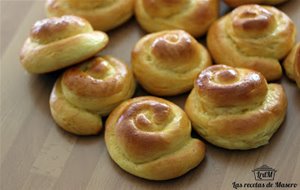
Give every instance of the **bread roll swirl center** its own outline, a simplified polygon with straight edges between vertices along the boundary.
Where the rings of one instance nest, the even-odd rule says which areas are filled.
[[[53,42],[79,34],[88,32],[92,32],[93,30],[90,24],[84,20],[78,17],[70,16],[62,16],[64,17],[59,17],[47,18],[36,22],[34,25],[31,30],[30,36],[32,40],[38,43],[45,44],[52,42]]]
[[[231,69],[227,69],[229,70],[221,70],[216,72],[215,77],[216,82],[221,83],[227,84],[229,83],[236,82],[234,81],[238,80],[238,74],[235,70]]]
[[[122,118],[121,119],[121,120],[125,120],[132,119],[135,126],[139,129],[143,131],[159,131],[163,129],[166,125],[172,118],[174,116],[171,111],[170,107],[166,104],[154,102],[144,102],[142,103],[138,103],[134,104],[124,113]]]
[[[108,61],[100,57],[94,60],[89,64],[86,64],[88,65],[82,67],[82,71],[86,72],[86,74],[91,76],[92,77],[96,79],[104,80],[107,78],[112,77],[115,73],[115,69],[110,65]]]
[[[236,9],[232,12],[232,25],[236,35],[243,37],[251,37],[262,36],[266,35],[276,28],[276,20],[274,16],[269,10],[263,8],[263,7],[256,5],[254,5],[250,7],[248,6],[243,6]]]
[[[160,156],[168,154],[179,148],[187,142],[190,138],[190,134],[191,130],[189,121],[182,111],[174,105],[170,104],[166,101],[146,100],[136,102],[132,102],[125,107],[124,108],[120,116],[116,122],[115,129],[115,134],[117,138],[118,144],[123,151],[124,155],[135,163],[144,163],[159,158]]]
[[[195,83],[196,89],[197,89],[201,100],[214,107],[246,106],[248,105],[250,106],[261,103],[264,99],[267,93],[267,84],[265,78],[259,73],[251,70],[231,67],[223,65],[216,65],[208,68],[201,73],[198,77]]]
[[[76,67],[71,68],[64,73],[62,81],[63,85],[63,91],[68,93],[64,95],[66,96],[69,94],[76,94],[77,96],[90,97],[105,97],[113,95],[121,91],[123,82],[128,74],[126,67],[115,59],[111,59],[107,57],[99,57],[88,61]]]
[[[152,53],[155,57],[155,59],[162,63],[159,65],[168,65],[172,67],[175,65],[185,65],[185,63],[189,63],[191,59],[195,56],[196,52],[196,49],[190,36],[187,35],[182,32],[178,31],[167,34],[162,35],[164,36],[159,37],[153,41],[152,46],[151,44]]]

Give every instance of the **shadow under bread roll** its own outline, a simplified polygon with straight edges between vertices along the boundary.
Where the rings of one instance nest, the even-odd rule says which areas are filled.
[[[191,137],[191,122],[181,108],[174,104],[164,99],[148,96],[145,97],[139,97],[127,100],[117,107],[109,116],[106,122],[105,131],[105,142],[109,153],[112,159],[124,170],[136,176],[147,179],[154,180],[166,180],[178,177],[186,173],[198,165],[205,158],[205,146],[203,142],[197,139]]]
[[[287,100],[285,92],[282,86],[278,84],[268,84],[262,74],[253,70],[241,68],[235,68],[223,65],[214,65],[206,69],[200,73],[194,84],[194,88],[188,97],[185,106],[185,110],[190,119],[195,130],[204,138],[209,142],[217,146],[229,149],[252,149],[267,144],[272,136],[280,126],[284,119],[287,107]]]
[[[96,134],[102,129],[102,123],[101,116],[106,116],[118,105],[123,101],[132,97],[135,91],[136,84],[132,73],[123,62],[110,56],[105,56],[101,57],[96,57],[82,63],[82,64],[72,67],[65,71],[55,84],[50,97],[50,107],[52,116],[58,125],[65,130],[74,134],[83,135],[91,135]]]

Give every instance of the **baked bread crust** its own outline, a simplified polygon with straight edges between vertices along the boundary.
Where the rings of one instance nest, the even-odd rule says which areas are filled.
[[[283,64],[285,70],[288,77],[293,80],[296,81],[298,87],[300,88],[300,42],[298,42],[293,48],[289,54],[286,58]]]
[[[257,4],[272,5],[276,5],[287,1],[289,0],[224,0],[224,1],[228,6],[232,7],[236,7],[247,4]]]
[[[287,99],[283,87],[278,84],[268,84],[262,75],[258,72],[249,69],[235,68],[223,65],[214,65],[204,70],[198,77],[194,84],[194,88],[188,97],[185,106],[185,110],[192,122],[194,129],[204,138],[211,143],[217,146],[229,149],[252,149],[267,144],[269,140],[279,127],[283,121],[286,113],[287,105]]]
[[[135,15],[138,21],[142,28],[148,32],[156,32],[164,30],[182,29],[194,36],[197,37],[204,35],[207,31],[211,23],[218,17],[219,7],[219,0],[155,0],[135,0]]]
[[[50,98],[50,103],[51,113],[54,119],[60,127],[72,133],[80,135],[87,135],[96,134],[102,129],[101,116],[107,115],[119,104],[123,101],[129,99],[134,93],[136,85],[133,76],[132,72],[128,69],[126,65],[119,60],[109,56],[102,57],[95,57],[81,64],[68,69],[63,74],[56,82],[52,91]]]
[[[212,57],[217,64],[223,64],[238,67],[243,67],[259,71],[265,76],[268,81],[279,79],[282,75],[282,70],[279,61],[285,57],[291,49],[295,41],[296,31],[295,25],[287,15],[275,8],[270,6],[249,5],[245,5],[237,8],[217,21],[210,27],[207,38],[207,42],[208,48],[211,53]]]
[[[111,113],[106,122],[105,137],[105,142],[109,153],[112,159],[124,170],[136,176],[147,179],[154,180],[165,180],[174,178],[182,175],[198,165],[204,159],[205,153],[205,147],[204,143],[197,139],[191,138],[191,124],[185,113],[176,105],[166,100],[155,97],[145,96],[147,97],[139,97],[128,100],[124,102],[120,105]]]
[[[91,24],[95,30],[106,31],[110,30],[120,25],[129,20],[133,13],[134,0],[47,0],[46,5],[46,9],[48,17],[56,16],[60,16],[68,14],[76,15],[84,18],[88,20]]]
[[[211,58],[206,48],[199,43],[190,35],[184,31],[180,30],[171,30],[169,31],[165,31],[149,34],[140,39],[135,46],[132,52],[132,66],[134,74],[138,81],[149,93],[161,96],[170,96],[182,93],[192,89],[194,80],[200,72],[211,64]]]
[[[20,60],[25,69],[30,73],[34,73],[38,74],[52,72],[71,65],[76,64],[89,58],[95,55],[107,45],[108,41],[108,37],[105,33],[93,30],[90,24],[85,20],[79,17],[73,16],[64,16],[62,17],[55,17],[41,20],[36,22],[32,28],[30,35],[25,42],[20,53]]]

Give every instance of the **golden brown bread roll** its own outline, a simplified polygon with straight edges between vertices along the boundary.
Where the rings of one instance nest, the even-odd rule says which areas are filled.
[[[166,100],[159,98],[147,96],[148,97],[140,97],[128,100],[119,105],[109,116],[106,122],[105,135],[105,142],[109,153],[112,159],[124,170],[136,176],[152,180],[165,180],[177,177],[182,175],[198,165],[204,159],[205,153],[205,147],[204,143],[197,139],[191,138],[191,124],[188,118],[181,108],[174,104]]]
[[[236,7],[247,4],[259,4],[272,5],[276,5],[284,2],[288,0],[224,0],[225,3],[231,7]]]
[[[133,14],[134,0],[46,0],[46,9],[48,17],[56,16],[60,16],[68,14],[76,15],[82,17],[86,19],[90,22],[94,29],[102,31],[106,31],[114,28],[122,24],[128,20]]]
[[[149,32],[155,32],[165,30],[177,29],[181,29],[186,31],[192,35],[196,37],[200,36],[206,33],[211,23],[218,17],[219,5],[219,0],[135,0],[135,15],[138,21],[142,28]]]
[[[59,126],[69,132],[80,135],[89,135],[96,134],[101,130],[102,126],[101,117],[106,115],[119,104],[123,101],[130,98],[134,93],[136,84],[135,83],[132,72],[128,69],[126,65],[117,59],[109,56],[105,56],[103,57],[95,57],[81,64],[68,69],[63,74],[56,82],[50,97],[50,106],[52,116]]]
[[[283,87],[278,84],[268,84],[262,74],[253,70],[238,68],[222,65],[214,65],[204,70],[195,81],[194,88],[188,97],[185,106],[185,110],[192,122],[194,129],[204,138],[211,143],[217,146],[229,149],[249,149],[258,147],[267,144],[272,135],[280,126],[284,119],[287,107],[287,99]]]
[[[192,89],[194,80],[199,72],[211,64],[211,59],[209,54],[205,48],[200,44],[189,34],[181,30],[171,30],[169,31],[164,31],[151,34],[145,36],[138,41],[132,52],[132,65],[134,74],[141,85],[150,93],[160,96],[165,96],[176,95]]]
[[[282,70],[279,61],[280,60],[285,57],[292,47],[295,41],[296,29],[294,24],[289,17],[279,10],[271,6],[245,5],[235,9],[230,13],[216,21],[210,28],[208,33],[207,40],[208,47],[214,60],[218,64],[223,64],[238,67],[243,67],[256,70],[262,73],[268,81],[279,79],[282,75]]]
[[[296,82],[299,88],[300,88],[300,42],[298,42],[294,47],[285,60],[283,65],[284,65],[285,70],[288,77]]]
[[[21,51],[20,58],[22,64],[27,71],[31,73],[45,73],[53,71],[78,63],[95,55],[107,45],[108,41],[108,36],[102,32],[94,31],[90,24],[85,20],[79,17],[73,16],[64,16],[59,18],[55,17],[38,21],[33,26],[29,37],[25,42]]]

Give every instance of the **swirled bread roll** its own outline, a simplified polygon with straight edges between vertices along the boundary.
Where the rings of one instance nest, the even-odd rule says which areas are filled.
[[[288,0],[224,0],[225,3],[231,7],[236,7],[247,4],[257,4],[272,5],[276,5],[284,2]]]
[[[104,32],[94,31],[90,24],[85,20],[79,17],[73,16],[64,16],[62,17],[55,17],[38,21],[33,26],[29,37],[25,42],[21,51],[20,58],[22,64],[27,71],[31,73],[45,73],[53,71],[78,63],[95,55],[107,45],[108,41],[108,37]]]
[[[69,132],[80,135],[88,135],[97,134],[102,128],[101,116],[107,115],[119,104],[123,101],[130,98],[134,93],[136,84],[135,83],[132,72],[119,60],[109,56],[102,57],[95,57],[79,65],[73,67],[65,71],[61,77],[56,82],[50,97],[50,105],[51,113],[54,119],[60,127]]]
[[[300,42],[298,42],[294,47],[285,60],[283,65],[284,65],[285,70],[288,77],[296,82],[299,88],[300,88]]]
[[[105,135],[105,142],[109,153],[112,159],[124,170],[136,176],[147,179],[154,180],[165,180],[174,178],[182,175],[198,165],[204,159],[205,153],[205,147],[204,143],[197,139],[191,138],[191,124],[188,118],[181,108],[174,104],[164,99],[149,96],[147,97],[140,97],[128,100],[119,105],[109,116],[106,122]]]
[[[283,87],[278,84],[268,84],[262,74],[253,70],[241,68],[235,68],[223,65],[214,65],[204,70],[195,81],[194,88],[188,97],[185,106],[185,110],[192,122],[194,129],[204,138],[211,143],[217,146],[229,149],[249,149],[258,147],[267,144],[269,140],[279,127],[283,121],[286,113],[287,105],[287,99]]]
[[[148,32],[156,32],[164,30],[181,29],[186,31],[192,35],[196,37],[203,35],[207,32],[208,28],[213,21],[218,18],[219,4],[219,0],[135,0],[135,15],[138,21],[142,28]]]
[[[46,9],[48,17],[56,16],[60,16],[68,14],[75,15],[82,17],[86,19],[90,22],[94,29],[102,31],[106,31],[114,28],[122,24],[128,20],[133,14],[134,0],[46,0]]]
[[[256,70],[262,73],[268,81],[279,79],[282,75],[282,70],[279,61],[284,58],[291,49],[295,41],[296,29],[294,24],[287,15],[275,8],[270,6],[249,5],[245,5],[235,9],[230,13],[220,19],[213,24],[208,32],[207,41],[208,47],[214,60],[218,64],[223,64],[238,67],[243,67]]]
[[[172,30],[168,31],[159,32],[147,35],[139,40],[132,51],[132,65],[134,74],[141,85],[150,93],[160,96],[165,96],[176,95],[192,89],[194,80],[199,72],[211,64],[211,59],[207,50],[190,35],[182,30]]]

